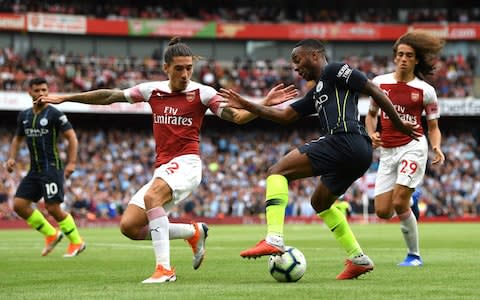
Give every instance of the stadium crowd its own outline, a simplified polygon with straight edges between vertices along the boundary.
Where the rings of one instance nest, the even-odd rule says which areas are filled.
[[[63,53],[55,49],[51,49],[46,53],[34,48],[22,55],[9,48],[2,48],[0,52],[0,86],[3,90],[12,91],[26,91],[28,81],[34,77],[44,77],[49,81],[50,92],[73,92],[86,91],[101,88],[125,88],[146,81],[167,79],[161,68],[162,61],[153,57],[112,57],[92,55],[86,55],[78,53]],[[245,95],[256,97],[263,95],[274,86],[279,83],[294,84],[304,92],[310,88],[309,84],[301,79],[292,68],[291,64],[284,59],[268,60],[259,60],[235,58],[233,61],[223,62],[212,59],[201,60],[196,66],[200,69],[194,74],[194,79],[208,85],[233,89]],[[473,86],[477,57],[473,52],[465,56],[459,53],[442,56],[436,67],[436,74],[428,80],[437,88],[438,97],[468,97],[473,96]],[[366,57],[354,56],[339,58],[365,73],[370,78],[383,73],[392,72],[394,67],[392,57],[386,56],[371,55]]]
[[[294,146],[316,137],[317,133],[312,129],[300,130],[263,128],[254,130],[228,126],[228,131],[220,126],[202,131],[201,149],[203,162],[203,178],[200,188],[184,202],[183,206],[172,212],[173,216],[197,216],[212,217],[261,215],[264,211],[265,176],[267,168]],[[151,174],[154,157],[154,142],[150,131],[128,131],[117,129],[84,129],[76,128],[79,141],[79,153],[77,169],[71,178],[67,180],[65,208],[78,217],[92,220],[97,218],[110,219],[120,215],[134,192],[147,182]],[[480,216],[480,143],[471,132],[445,135],[442,148],[446,156],[445,166],[433,167],[429,165],[425,179],[421,186],[422,192],[420,208],[424,216]],[[12,175],[0,167],[0,218],[7,219],[16,217],[11,208],[14,193],[21,177],[27,172],[29,164],[28,149],[22,148],[17,160],[18,167]],[[314,212],[310,205],[310,198],[316,177],[291,183],[290,202],[286,213],[291,216],[313,216]],[[344,197],[350,204],[352,214],[362,215],[365,199],[372,198],[374,176],[378,161],[376,156],[371,169],[347,191]],[[4,127],[0,131],[0,161],[5,162],[13,130]],[[60,152],[65,155],[64,148]],[[372,211],[371,205],[367,210]]]
[[[130,1],[126,0],[114,1],[86,1],[78,2],[69,0],[65,1],[52,0],[39,2],[35,1],[5,0],[0,2],[0,11],[16,13],[35,12],[67,14],[83,15],[100,18],[115,19],[137,18],[154,19],[190,19],[206,21],[263,22],[362,22],[385,23],[398,23],[409,24],[417,22],[433,22],[437,23],[458,22],[462,23],[480,21],[480,8],[469,8],[458,3],[453,7],[434,8],[420,2],[403,6],[402,3],[381,4],[377,2],[365,3],[346,2],[334,3],[313,2],[304,0],[281,0],[236,1],[232,2],[219,0],[199,2],[195,1],[179,1],[165,0],[160,2],[150,1]]]
[[[386,9],[362,8],[339,9],[322,7],[323,4],[304,0],[296,1],[210,1],[201,3],[196,1],[162,1],[158,3],[150,1],[85,1],[81,2],[51,0],[39,2],[35,1],[6,0],[0,2],[0,12],[20,13],[39,12],[73,14],[113,19],[139,18],[172,19],[185,19],[245,22],[375,22],[410,24],[416,22],[469,22],[480,21],[480,8],[404,8],[394,7]],[[204,175],[200,188],[176,211],[172,212],[174,216],[193,215],[209,217],[257,215],[264,213],[264,190],[266,169],[289,149],[317,136],[315,130],[275,130],[274,134],[267,130],[229,129],[228,133],[218,128],[210,128],[202,133],[201,151],[204,164]],[[150,131],[128,131],[115,129],[89,130],[80,127],[76,129],[79,140],[79,155],[77,169],[66,185],[66,208],[82,219],[113,218],[121,214],[130,198],[151,176],[154,156],[154,142]],[[19,53],[10,48],[0,48],[0,90],[25,92],[29,80],[35,77],[45,77],[49,84],[50,93],[87,91],[102,88],[126,88],[145,81],[167,79],[161,68],[162,60],[154,53],[149,57],[118,57],[81,53],[65,53],[53,48],[45,53],[37,48],[24,53]],[[442,147],[446,157],[446,165],[436,168],[429,166],[422,188],[421,210],[425,216],[447,216],[480,215],[480,146],[472,134],[464,132],[445,135]],[[193,79],[216,88],[230,88],[250,97],[258,97],[278,83],[295,84],[303,93],[312,86],[299,78],[289,62],[283,59],[261,60],[250,58],[236,58],[231,61],[219,61],[208,58],[197,63]],[[471,52],[466,55],[459,53],[444,54],[438,62],[436,75],[428,80],[436,87],[439,97],[463,98],[473,96],[473,84],[477,58],[475,53]],[[11,209],[11,202],[20,179],[29,168],[28,150],[24,147],[19,156],[17,170],[11,175],[0,165],[0,218],[17,218]],[[286,213],[293,216],[312,216],[314,212],[310,205],[310,198],[316,178],[292,182],[290,202]],[[394,67],[391,56],[370,55],[362,56],[337,57],[333,60],[342,60],[364,72],[370,79],[379,74],[392,72]],[[362,214],[366,198],[373,198],[371,187],[378,162],[374,162],[369,172],[343,196],[350,203],[352,214]],[[6,162],[13,128],[0,128],[0,162]]]

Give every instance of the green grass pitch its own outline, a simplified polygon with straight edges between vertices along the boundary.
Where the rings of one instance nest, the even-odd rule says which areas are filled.
[[[306,255],[307,269],[305,276],[297,283],[278,283],[268,273],[266,257],[255,260],[242,259],[238,252],[253,245],[264,236],[266,227],[254,225],[211,225],[207,245],[207,255],[200,269],[194,271],[191,265],[192,251],[184,241],[171,241],[171,260],[176,269],[177,281],[172,283],[147,285],[139,283],[150,275],[154,268],[153,250],[149,241],[131,241],[121,235],[118,228],[82,228],[81,232],[87,243],[87,249],[77,257],[68,259],[62,257],[67,245],[65,238],[47,258],[39,256],[44,242],[40,235],[32,230],[0,230],[0,299],[96,299],[184,299],[188,300],[207,299],[351,299],[480,299],[480,270],[478,260],[480,252],[480,223],[427,224],[420,223],[422,257],[425,265],[416,269],[396,266],[405,256],[404,244],[398,224],[354,224],[352,228],[364,250],[376,262],[375,270],[357,280],[338,281],[334,278],[343,268],[344,253],[324,225],[285,225],[287,244],[297,247]]]

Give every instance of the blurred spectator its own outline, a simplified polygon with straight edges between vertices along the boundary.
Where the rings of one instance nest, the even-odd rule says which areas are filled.
[[[341,2],[337,6],[343,9],[338,9],[334,6],[319,2],[318,3],[305,0],[285,0],[281,1],[265,0],[235,2],[216,0],[212,0],[205,2],[164,0],[160,2],[144,1],[115,1],[107,0],[100,2],[89,0],[78,2],[69,0],[63,1],[54,0],[40,1],[2,0],[0,4],[0,12],[11,12],[16,13],[35,12],[82,15],[100,18],[115,19],[140,18],[153,19],[191,19],[207,21],[256,22],[361,22],[384,23],[401,23],[408,24],[422,22],[432,22],[436,23],[457,22],[463,23],[480,21],[480,9],[475,7],[467,9],[456,3],[446,4],[450,7],[417,7],[422,4],[411,4],[404,8],[402,3],[390,3],[389,8],[374,2],[356,5],[352,2]]]
[[[124,88],[146,81],[167,79],[161,68],[161,62],[157,59],[147,57],[142,59],[135,57],[109,57],[68,53],[62,53],[53,48],[45,54],[38,50],[32,48],[24,57],[8,48],[0,49],[0,86],[3,90],[12,91],[21,91],[25,89],[28,81],[34,77],[41,76],[46,77],[52,93],[63,92],[79,92],[103,88]],[[311,83],[300,78],[292,68],[290,63],[283,59],[265,60],[254,61],[250,59],[235,58],[232,62],[222,62],[211,59],[205,60],[198,63],[199,72],[193,76],[195,80],[218,89],[222,87],[233,89],[241,94],[253,97],[259,97],[265,94],[274,86],[280,83],[296,85],[302,94],[306,93],[311,87]],[[476,56],[472,51],[466,58],[460,53],[443,56],[438,62],[436,75],[429,80],[437,89],[438,97],[463,98],[473,96],[474,71]],[[345,62],[365,73],[370,79],[379,74],[391,72],[393,68],[392,57],[374,55],[365,57],[351,56],[342,58]]]
[[[173,211],[172,215],[177,217],[188,216],[220,217],[262,215],[264,211],[265,178],[266,168],[290,149],[313,136],[314,129],[303,130],[273,129],[260,128],[255,130],[238,128],[225,130],[209,127],[208,131],[202,132],[203,179],[197,191],[186,200],[183,206]],[[122,213],[134,191],[141,187],[149,179],[146,175],[151,174],[154,156],[154,147],[151,135],[148,131],[127,131],[115,129],[87,130],[76,128],[79,141],[79,154],[76,172],[72,175],[66,187],[65,206],[77,216],[88,219],[103,218],[113,218]],[[445,135],[442,149],[447,157],[444,165],[435,167],[429,164],[425,179],[421,186],[422,192],[420,207],[424,216],[449,216],[453,217],[472,215],[480,216],[480,146],[470,133],[464,132]],[[287,212],[289,216],[310,216],[314,214],[310,205],[310,196],[313,191],[317,177],[291,182],[290,191],[292,195]],[[27,170],[28,156],[26,150],[18,158],[18,170],[10,175],[0,168],[0,199],[4,199],[1,194],[7,194],[7,200],[0,204],[2,217],[10,218],[14,216],[8,204],[13,197],[14,190],[7,187],[17,185],[22,175]],[[368,203],[369,178],[374,176],[376,161],[371,169],[346,192],[344,199],[350,202],[352,215],[361,215],[364,210],[364,198]],[[11,139],[11,129],[3,128],[0,132],[1,145],[8,145],[7,141]],[[0,146],[0,159],[6,157],[8,148]],[[227,145],[218,142],[225,139]]]

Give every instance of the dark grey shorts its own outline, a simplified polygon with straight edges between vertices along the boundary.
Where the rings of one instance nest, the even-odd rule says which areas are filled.
[[[35,202],[39,201],[43,197],[45,202],[63,202],[64,196],[64,170],[51,170],[43,172],[39,172],[31,170],[22,180],[16,192],[15,197],[23,198]]]
[[[311,162],[314,175],[321,176],[321,180],[330,190],[334,195],[341,195],[349,188],[352,183],[362,176],[368,169],[372,162],[372,149],[371,140],[366,136],[358,134],[340,133],[341,134],[327,135],[316,140],[306,143],[298,148],[301,153],[306,153]]]

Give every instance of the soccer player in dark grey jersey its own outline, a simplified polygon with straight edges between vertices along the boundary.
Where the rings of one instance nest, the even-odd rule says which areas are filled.
[[[66,116],[54,107],[44,103],[39,103],[35,101],[38,97],[48,95],[48,84],[44,78],[36,78],[29,81],[29,93],[34,103],[32,107],[19,113],[17,120],[17,129],[11,144],[7,166],[8,172],[13,172],[15,165],[15,160],[22,141],[26,140],[30,155],[30,169],[27,175],[21,181],[14,198],[14,210],[21,217],[33,228],[37,230],[45,236],[45,247],[42,252],[42,256],[48,255],[66,234],[70,242],[64,257],[72,257],[77,255],[85,249],[85,243],[80,236],[73,217],[62,209],[60,205],[63,201],[64,193],[64,176],[68,177],[75,171],[78,143],[76,134]],[[30,203],[39,201],[43,196],[45,207],[49,214],[53,216],[59,225],[60,230],[53,227],[38,209],[33,209]],[[64,166],[57,148],[58,143],[62,135],[68,140],[68,163]]]
[[[316,140],[307,143],[288,153],[269,169],[266,184],[266,214],[268,231],[267,237],[252,248],[241,252],[242,257],[255,257],[284,253],[283,227],[285,211],[288,201],[288,183],[294,180],[314,176],[321,176],[318,185],[311,198],[312,206],[348,255],[343,272],[336,277],[340,280],[353,279],[374,269],[374,264],[363,252],[351,230],[344,215],[333,204],[336,199],[346,191],[355,180],[361,177],[370,166],[372,159],[372,147],[370,138],[359,120],[357,105],[359,92],[370,95],[390,118],[398,130],[411,137],[418,138],[414,130],[418,125],[401,120],[386,95],[360,72],[343,63],[327,63],[324,45],[317,40],[307,39],[299,42],[292,51],[291,58],[297,72],[306,80],[313,80],[317,83],[303,98],[283,109],[268,107],[246,100],[232,90],[222,90],[222,96],[228,100],[228,106],[246,109],[260,117],[281,123],[289,123],[307,115],[316,114],[323,136]]]

